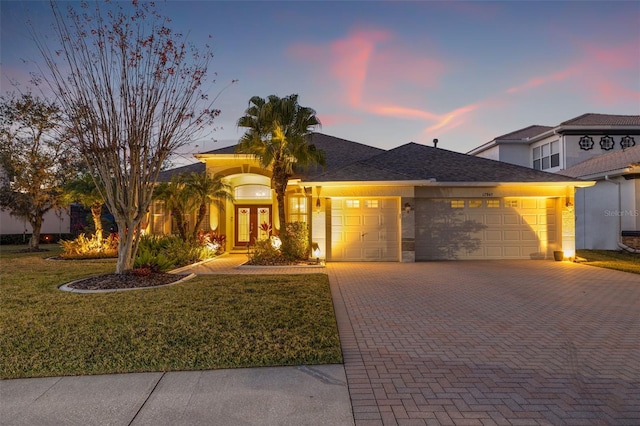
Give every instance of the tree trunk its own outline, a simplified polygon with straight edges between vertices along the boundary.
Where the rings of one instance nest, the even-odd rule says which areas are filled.
[[[90,208],[95,229],[95,236],[98,241],[101,241],[103,238],[103,229],[101,219],[102,203],[93,203]]]
[[[284,170],[279,167],[274,167],[272,179],[273,185],[275,189],[278,208],[278,216],[280,224],[279,235],[283,232],[286,222],[285,201],[285,197],[288,180],[288,177]]]
[[[184,217],[179,209],[173,209],[172,214],[173,212],[173,216],[176,221],[176,225],[180,237],[183,241],[187,241],[187,225]]]
[[[35,250],[33,251],[39,250],[39,242],[40,238],[43,219],[41,215],[37,215],[31,219],[30,223],[32,227],[32,234],[31,238],[29,242],[29,250]]]
[[[140,221],[134,221],[128,222],[124,220],[115,219],[119,229],[118,252],[118,258],[115,274],[124,274],[134,268],[134,262],[137,250],[139,237],[139,229]]]
[[[200,227],[206,215],[207,210],[206,205],[205,203],[201,203],[199,207],[197,215],[196,222],[195,222],[192,234],[193,239],[195,240],[198,234],[199,230]]]

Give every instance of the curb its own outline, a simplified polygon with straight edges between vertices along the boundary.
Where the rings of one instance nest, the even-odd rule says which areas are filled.
[[[87,277],[82,278],[62,285],[58,287],[59,290],[72,293],[88,294],[97,293],[105,293],[118,292],[138,290],[145,290],[159,288],[173,285],[181,283],[196,277],[196,274],[192,273],[177,281],[168,284],[158,285],[157,286],[139,287],[131,288],[113,289],[85,290],[81,289],[74,289],[68,286],[74,283],[86,279]]]

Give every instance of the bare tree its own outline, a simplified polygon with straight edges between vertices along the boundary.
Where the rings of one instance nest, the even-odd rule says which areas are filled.
[[[50,210],[62,208],[62,186],[74,175],[77,158],[69,148],[63,133],[63,117],[59,107],[54,103],[26,94],[18,96],[11,94],[0,99],[0,208],[9,210],[10,214],[28,221],[32,227],[32,234],[29,244],[29,250],[38,250],[41,230],[45,214]]]
[[[203,91],[212,54],[207,44],[203,52],[188,42],[185,37],[169,28],[170,20],[157,12],[153,3],[140,3],[135,0],[129,5],[118,2],[83,2],[70,5],[65,15],[52,0],[51,7],[55,20],[54,30],[56,47],[51,47],[48,40],[34,32],[34,37],[46,64],[42,79],[56,94],[71,120],[71,125],[78,149],[87,163],[110,212],[114,215],[120,234],[116,274],[124,273],[132,268],[137,250],[140,225],[145,219],[159,172],[169,155],[190,142],[196,133],[211,122],[219,113]]]

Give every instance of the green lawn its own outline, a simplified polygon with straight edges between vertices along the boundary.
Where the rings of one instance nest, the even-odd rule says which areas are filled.
[[[301,275],[279,275],[201,276],[177,285],[153,289],[101,294],[78,294],[59,291],[57,286],[79,277],[114,271],[115,261],[46,261],[45,257],[57,254],[57,247],[53,245],[51,253],[13,254],[14,247],[0,246],[0,378],[135,372],[335,363],[342,362],[340,347],[327,277],[321,274]]]
[[[580,263],[582,263],[595,266],[640,274],[640,254],[633,254],[628,252],[620,251],[594,250],[577,250],[577,256],[587,260]]]

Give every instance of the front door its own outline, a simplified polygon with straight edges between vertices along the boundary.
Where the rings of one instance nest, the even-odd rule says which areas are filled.
[[[235,205],[235,246],[246,246],[255,243],[256,240],[268,238],[271,233],[271,205]]]

